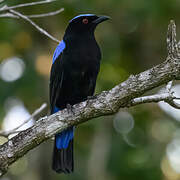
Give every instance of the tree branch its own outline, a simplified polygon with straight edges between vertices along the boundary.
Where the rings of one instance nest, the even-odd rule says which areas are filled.
[[[27,15],[28,18],[39,18],[43,17],[52,16],[56,15],[64,11],[64,8],[62,8],[60,9],[52,12],[41,14],[31,15]]]
[[[18,19],[19,17],[15,15],[14,15],[11,13],[3,13],[5,14],[0,14],[0,18],[9,17],[10,18],[14,18]]]
[[[30,150],[34,148],[44,141],[52,137],[57,133],[62,131],[68,127],[72,126],[76,126],[93,118],[104,116],[116,113],[121,108],[133,106],[141,103],[148,102],[156,102],[172,98],[172,100],[177,98],[172,95],[171,91],[172,83],[169,83],[167,87],[168,92],[167,93],[154,96],[150,96],[145,98],[138,98],[146,92],[161,85],[165,84],[172,80],[180,80],[180,59],[177,52],[173,50],[176,45],[175,37],[175,33],[171,33],[175,26],[174,22],[171,21],[168,30],[168,38],[172,39],[168,43],[174,42],[169,51],[167,59],[161,64],[157,65],[150,69],[136,75],[131,75],[127,80],[116,86],[111,90],[102,92],[101,94],[97,95],[95,99],[88,100],[84,102],[77,104],[73,106],[73,113],[70,113],[65,109],[47,117],[42,118],[38,120],[34,126],[26,130],[21,132],[17,135],[4,144],[0,146],[0,174],[2,175],[6,173],[10,165],[24,155]],[[174,52],[172,57],[171,52]]]

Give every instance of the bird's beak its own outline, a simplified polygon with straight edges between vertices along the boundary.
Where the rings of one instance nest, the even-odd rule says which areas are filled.
[[[98,24],[109,19],[112,19],[108,16],[98,16],[98,18],[92,22],[95,24]]]

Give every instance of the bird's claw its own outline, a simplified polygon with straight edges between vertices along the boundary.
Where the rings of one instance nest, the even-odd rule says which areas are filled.
[[[96,99],[96,98],[95,94],[94,96],[87,96],[87,100],[91,100]]]

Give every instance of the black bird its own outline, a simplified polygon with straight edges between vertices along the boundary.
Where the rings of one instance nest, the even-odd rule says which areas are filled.
[[[110,18],[106,16],[99,16],[92,14],[83,14],[77,16],[70,20],[65,32],[63,39],[57,47],[54,53],[53,58],[53,63],[51,68],[50,83],[50,98],[51,114],[52,114],[67,107],[67,104],[71,106],[77,103],[79,103],[87,99],[88,96],[93,96],[95,88],[97,76],[99,71],[100,66],[101,52],[99,47],[95,39],[94,34],[95,29],[98,24]],[[54,149],[53,156],[52,169],[59,173],[69,173],[73,172],[74,167],[73,154],[73,147],[74,127],[70,127],[62,132],[55,135]]]

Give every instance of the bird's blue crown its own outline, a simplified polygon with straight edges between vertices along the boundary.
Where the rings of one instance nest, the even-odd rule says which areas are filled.
[[[77,16],[76,16],[68,22],[71,22],[76,19],[80,17],[87,16],[95,16],[95,14],[81,14]]]

